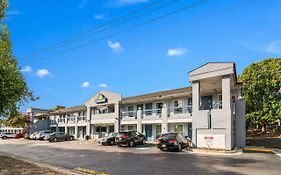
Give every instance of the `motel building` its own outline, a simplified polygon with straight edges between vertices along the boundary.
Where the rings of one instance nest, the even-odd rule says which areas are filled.
[[[210,62],[187,73],[192,87],[188,87],[123,98],[120,94],[102,90],[87,100],[82,105],[62,109],[54,111],[50,110],[47,113],[45,109],[31,108],[27,110],[33,120],[46,121],[50,130],[65,132],[73,135],[78,139],[84,139],[87,137],[95,140],[106,135],[111,132],[116,132],[126,130],[136,130],[145,135],[148,141],[155,141],[160,134],[170,132],[177,132],[182,133],[191,138],[194,147],[203,147],[230,150],[236,147],[245,147],[245,103],[242,98],[242,86],[240,82],[237,82],[235,63],[229,62]]]

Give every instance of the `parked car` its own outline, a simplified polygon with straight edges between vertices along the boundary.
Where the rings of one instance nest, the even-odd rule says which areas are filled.
[[[4,132],[0,134],[0,137],[3,139],[11,138],[15,138],[15,134],[13,133],[8,132]]]
[[[56,132],[52,133],[46,136],[46,140],[47,138],[50,142],[65,141],[69,141],[74,140],[74,136],[68,134],[63,132]]]
[[[31,140],[35,140],[36,138],[36,136],[37,132],[34,132],[29,134],[29,139]]]
[[[30,132],[26,132],[24,136],[25,139],[30,139],[31,133]]]
[[[158,148],[161,150],[175,150],[180,151],[184,148],[191,146],[191,141],[188,137],[183,135],[184,134],[176,133],[165,133],[167,134],[163,134],[158,138],[156,143]]]
[[[110,133],[106,136],[102,138],[101,137],[98,141],[98,143],[101,143],[103,145],[115,145],[115,139],[118,133],[113,132],[111,133]]]
[[[20,132],[16,134],[14,138],[18,139],[23,138],[24,138],[25,133],[24,132]]]
[[[146,140],[146,137],[142,134],[136,131],[123,131],[118,133],[115,139],[115,141],[118,146],[122,146],[124,145],[132,147],[137,144],[145,144]]]
[[[53,131],[47,130],[45,131],[41,131],[37,132],[35,138],[36,136],[36,140],[46,140],[46,136],[47,136],[52,133],[53,133]]]

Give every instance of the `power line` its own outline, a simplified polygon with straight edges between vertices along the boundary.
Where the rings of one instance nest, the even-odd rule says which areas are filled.
[[[144,13],[142,13],[138,15],[128,19],[126,21],[122,21],[113,25],[109,25],[108,27],[104,28],[101,29],[103,30],[99,30],[93,33],[89,32],[89,33],[76,39],[73,39],[68,42],[65,42],[58,45],[54,47],[49,48],[44,50],[43,53],[65,46],[76,42],[97,34],[108,30],[114,27],[119,26],[122,24],[126,23],[135,19],[152,13],[166,7],[179,1],[180,0],[174,0],[170,2],[155,8],[151,10]],[[37,55],[42,54],[42,52],[37,52],[37,54],[33,54],[33,55]]]
[[[72,41],[73,39],[78,38],[84,35],[91,33],[91,32],[109,25],[116,22],[117,21],[122,20],[122,19],[134,14],[138,14],[137,13],[142,11],[143,10],[158,4],[159,3],[160,3],[165,0],[159,0],[152,2],[147,5],[140,8],[134,11],[128,13],[122,16],[116,18],[112,20],[100,25],[89,29],[73,37],[70,37],[52,45],[44,48],[42,48],[27,55],[33,55],[40,52],[45,51],[47,51],[61,45],[62,44],[69,42],[67,41]]]
[[[222,10],[218,12],[213,13],[205,16],[200,17],[196,19],[192,20],[182,23],[176,25],[172,27],[162,30],[155,31],[148,34],[140,38],[144,38],[157,35],[164,32],[167,32],[179,29],[180,28],[190,24],[202,21],[213,17],[216,16],[234,11],[242,8],[253,4],[261,0],[253,0],[236,6],[235,6]],[[135,42],[135,39],[134,40]]]
[[[175,14],[183,11],[194,7],[199,5],[208,1],[209,0],[202,0],[195,3],[188,5],[184,6],[184,7],[168,13],[158,17],[152,19],[147,21],[130,27],[120,31],[100,38],[86,43],[63,51],[57,53],[46,57],[41,58],[32,62],[35,62],[50,58],[73,50],[92,44],[105,39],[118,35],[122,33],[127,32],[134,29],[145,25],[159,20]]]

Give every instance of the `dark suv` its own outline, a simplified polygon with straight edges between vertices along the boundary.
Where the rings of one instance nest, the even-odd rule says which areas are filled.
[[[142,134],[136,131],[121,131],[123,132],[119,132],[115,139],[116,144],[119,146],[123,146],[123,145],[132,147],[137,144],[145,144],[146,140],[145,136]]]
[[[164,133],[166,134],[162,134],[157,140],[157,147],[162,150],[176,150],[180,151],[184,148],[192,146],[191,145],[191,141],[188,137],[183,135],[179,133]]]

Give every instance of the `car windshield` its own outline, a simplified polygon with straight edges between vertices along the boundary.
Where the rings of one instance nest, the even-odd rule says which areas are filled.
[[[175,139],[177,135],[177,133],[171,133],[167,134],[163,134],[161,137],[161,138],[166,139]]]
[[[116,133],[111,133],[107,136],[110,137],[114,137],[118,134]]]

